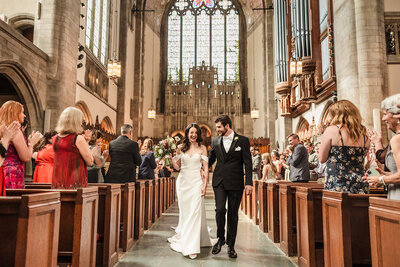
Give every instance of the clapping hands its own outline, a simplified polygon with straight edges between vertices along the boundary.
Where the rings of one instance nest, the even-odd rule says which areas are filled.
[[[85,130],[83,134],[83,136],[86,142],[89,142],[91,139],[92,135],[92,131],[90,130]]]
[[[8,126],[2,126],[1,133],[2,133],[2,137],[5,143],[8,143],[14,139],[21,127],[19,122],[15,121]]]
[[[32,146],[33,146],[38,143],[38,141],[42,138],[42,134],[41,133],[37,131],[33,131],[28,138],[28,143]]]

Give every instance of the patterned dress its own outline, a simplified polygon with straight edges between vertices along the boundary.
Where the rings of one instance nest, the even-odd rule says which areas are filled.
[[[64,137],[60,137],[57,135],[53,137],[54,159],[54,163],[52,184],[52,188],[72,189],[82,187],[88,187],[88,181],[87,166],[80,153],[76,145],[77,134],[71,134]]]
[[[369,193],[369,185],[362,180],[364,173],[364,159],[368,149],[365,147],[344,146],[342,137],[341,135],[342,146],[332,146],[329,153],[329,157],[326,166],[326,177],[324,189],[332,191],[343,192],[359,194]],[[364,143],[365,145],[365,138]]]
[[[3,163],[3,171],[5,182],[5,187],[8,189],[24,189],[25,187],[24,181],[25,169],[25,162],[21,161],[19,157],[16,149],[12,142],[10,142],[7,152],[7,155]],[[25,140],[26,141],[25,133],[23,133]]]

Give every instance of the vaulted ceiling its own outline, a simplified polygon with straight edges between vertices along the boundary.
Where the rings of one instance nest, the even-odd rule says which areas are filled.
[[[253,22],[258,20],[257,19],[262,15],[262,11],[255,11],[252,9],[257,8],[267,7],[272,5],[273,0],[229,0],[234,2],[238,2],[241,6],[245,15],[247,23],[247,27],[250,28]],[[175,0],[145,0],[145,9],[151,9],[156,11],[154,15],[154,21],[155,27],[151,27],[158,32],[160,28],[162,17],[165,11],[166,6],[172,1],[177,1]],[[151,21],[153,20],[153,15],[147,15],[146,23],[153,24]]]

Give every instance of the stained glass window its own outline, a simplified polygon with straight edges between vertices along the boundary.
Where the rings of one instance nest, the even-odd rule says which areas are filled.
[[[85,44],[101,62],[101,63],[105,65],[107,60],[108,38],[109,7],[109,0],[88,0],[87,3],[86,25]]]
[[[168,79],[175,82],[180,81],[187,81],[189,78],[189,69],[195,66],[199,66],[204,62],[206,66],[213,66],[218,69],[218,81],[235,81],[239,80],[239,14],[235,5],[229,0],[176,0],[169,11],[168,24],[168,47],[167,51],[168,73]]]

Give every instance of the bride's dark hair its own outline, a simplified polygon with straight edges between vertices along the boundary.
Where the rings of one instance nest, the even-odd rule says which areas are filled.
[[[201,130],[198,124],[194,123],[190,124],[189,124],[185,130],[185,135],[183,141],[183,146],[181,150],[183,151],[181,152],[186,152],[190,147],[189,133],[190,129],[194,127],[195,128],[197,133],[197,137],[196,141],[200,147],[201,145],[202,139],[201,134]]]

